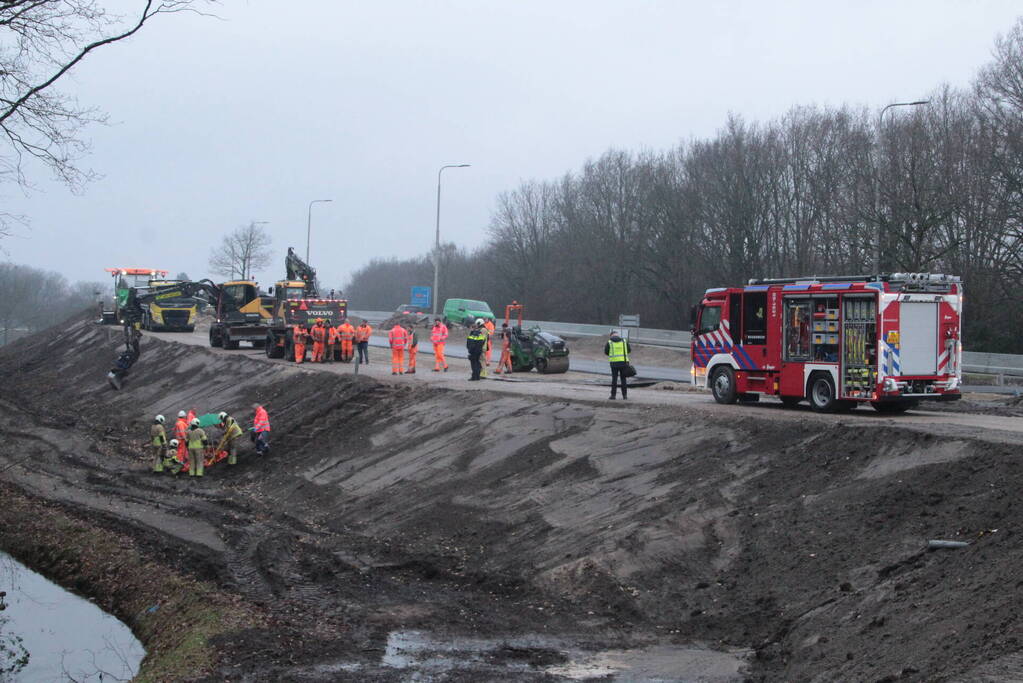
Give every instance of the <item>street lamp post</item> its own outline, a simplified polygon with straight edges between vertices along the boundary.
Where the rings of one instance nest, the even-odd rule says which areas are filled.
[[[310,255],[311,220],[311,209],[313,204],[318,203],[323,203],[332,202],[332,199],[319,199],[309,201],[307,221],[307,238],[306,261],[307,265],[309,263]]]
[[[437,316],[437,303],[438,299],[439,275],[440,245],[439,237],[440,215],[441,183],[441,175],[443,170],[447,168],[459,168],[470,167],[470,164],[456,164],[452,165],[443,165],[438,171],[437,194],[436,217],[436,227],[434,257],[434,279],[432,293],[432,315]]]
[[[892,103],[883,107],[879,114],[877,131],[878,139],[877,145],[878,153],[878,165],[875,177],[875,189],[874,198],[877,223],[873,258],[875,275],[881,275],[881,245],[883,226],[881,218],[880,189],[881,143],[881,134],[884,115],[888,110],[897,107],[928,105],[930,100],[920,100],[919,101]]]

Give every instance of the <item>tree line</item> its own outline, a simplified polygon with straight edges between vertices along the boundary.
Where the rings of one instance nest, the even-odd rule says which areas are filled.
[[[83,311],[88,308],[98,311],[97,303],[102,295],[109,297],[112,293],[112,285],[95,282],[85,282],[69,283],[65,277],[57,273],[11,263],[0,263],[0,346],[12,342],[21,336],[47,328]]]
[[[620,313],[641,313],[644,326],[687,329],[689,309],[708,287],[740,285],[753,277],[868,274],[876,272],[944,272],[962,276],[967,287],[964,340],[969,349],[1023,353],[1023,342],[1013,329],[1023,313],[1023,256],[1020,225],[1023,214],[1023,23],[1020,19],[1009,33],[996,40],[992,58],[967,88],[938,87],[922,105],[874,110],[850,107],[798,107],[764,124],[732,116],[711,139],[686,141],[660,152],[612,149],[558,180],[528,181],[498,196],[484,246],[469,253],[447,244],[443,250],[440,295],[486,299],[496,309],[515,299],[526,304],[529,318],[612,324]],[[407,301],[410,286],[432,283],[432,261],[429,255],[407,260],[374,260],[357,271],[346,290],[355,308],[388,308]]]

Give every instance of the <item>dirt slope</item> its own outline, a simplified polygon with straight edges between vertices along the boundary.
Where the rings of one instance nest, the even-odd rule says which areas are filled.
[[[443,680],[555,680],[616,674],[643,680],[976,680],[1016,672],[1023,657],[1014,589],[1023,578],[1017,528],[1021,472],[1018,437],[981,441],[968,436],[939,437],[900,428],[897,422],[773,418],[773,411],[728,413],[461,391],[323,373],[146,338],[143,357],[121,394],[108,390],[103,379],[118,333],[81,320],[62,332],[44,333],[0,351],[0,480],[134,538],[149,560],[218,586],[267,618],[220,641],[210,679],[401,680],[415,670]],[[138,458],[151,415],[193,407],[202,412],[226,409],[248,421],[253,400],[267,404],[274,427],[273,454],[261,460],[246,451],[238,468],[213,467],[200,482],[151,474]],[[966,550],[926,551],[927,539],[968,539]],[[25,558],[46,572],[45,558]]]

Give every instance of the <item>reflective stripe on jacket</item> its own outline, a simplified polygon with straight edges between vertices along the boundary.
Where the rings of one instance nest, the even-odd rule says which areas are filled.
[[[180,441],[184,441],[187,437],[188,427],[188,423],[182,418],[178,418],[175,424],[174,431],[174,437]]]
[[[608,341],[609,351],[608,355],[610,363],[619,362],[628,362],[627,342],[624,340],[617,341]]]
[[[370,337],[372,332],[372,328],[368,325],[361,325],[355,329],[355,340],[358,342],[367,342]]]
[[[403,348],[406,346],[408,339],[407,332],[400,325],[396,325],[389,331],[389,339],[391,348]]]
[[[202,428],[197,427],[190,429],[188,436],[188,448],[190,449],[203,448],[207,440],[207,436]]]
[[[448,328],[442,323],[434,326],[431,331],[431,342],[435,344],[445,342],[449,335]]]
[[[152,445],[159,446],[166,444],[166,436],[164,428],[162,424],[157,423],[151,426],[151,431]]]
[[[241,436],[243,432],[241,428],[233,417],[228,417],[227,420],[225,434],[225,438],[230,441]]]
[[[268,432],[271,431],[267,411],[261,406],[256,410],[253,425],[254,431],[258,433],[264,431]]]
[[[341,340],[353,340],[355,336],[355,328],[346,322],[345,324],[338,326],[337,331],[340,336]]]
[[[466,343],[467,349],[470,354],[479,354],[483,352],[488,338],[488,336],[485,330],[481,328],[481,329],[472,331],[468,334]]]

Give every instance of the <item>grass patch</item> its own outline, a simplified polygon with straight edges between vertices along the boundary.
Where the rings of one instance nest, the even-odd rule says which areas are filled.
[[[132,536],[105,528],[100,521],[86,518],[59,505],[27,495],[8,484],[0,483],[0,528],[4,528],[3,549],[28,566],[62,586],[86,597],[127,624],[147,650],[136,681],[162,681],[200,678],[211,673],[217,665],[219,650],[210,644],[213,639],[264,625],[262,613],[235,595],[221,591],[211,583],[193,579],[146,557]]]

